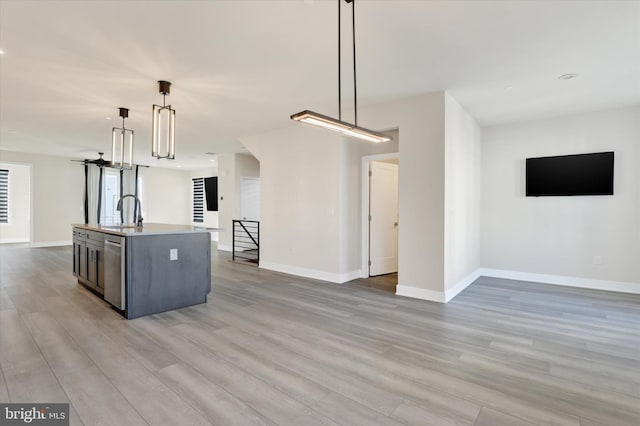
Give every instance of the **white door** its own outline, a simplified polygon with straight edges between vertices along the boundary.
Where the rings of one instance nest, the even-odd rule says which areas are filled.
[[[397,246],[398,224],[398,165],[384,162],[372,161],[370,168],[370,199],[369,210],[370,214],[369,229],[369,257],[370,261],[369,274],[371,276],[393,273],[398,271],[398,255]]]
[[[252,220],[259,221],[260,213],[260,178],[241,177],[240,184],[240,191],[241,195],[240,200],[240,211],[242,220]]]

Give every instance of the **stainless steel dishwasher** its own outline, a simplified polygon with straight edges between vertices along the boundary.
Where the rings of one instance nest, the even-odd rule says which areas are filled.
[[[108,235],[105,239],[104,254],[104,299],[111,304],[121,310],[126,310],[125,261],[125,238]]]

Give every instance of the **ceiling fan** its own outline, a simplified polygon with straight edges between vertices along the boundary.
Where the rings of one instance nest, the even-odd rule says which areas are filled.
[[[118,167],[113,167],[110,161],[103,158],[104,152],[98,152],[100,158],[96,159],[72,160],[69,161],[82,163],[88,165],[92,164],[102,168],[106,167],[110,168],[121,169]],[[148,168],[149,166],[145,165],[135,164],[135,166]]]
[[[103,159],[104,152],[98,152],[100,158],[92,160],[91,159],[77,160],[72,160],[70,161],[84,163],[85,165],[92,164],[96,165],[99,167],[111,167],[111,162],[107,160]]]

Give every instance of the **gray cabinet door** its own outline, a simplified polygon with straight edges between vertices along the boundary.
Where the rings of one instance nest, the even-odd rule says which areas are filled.
[[[104,293],[104,276],[105,272],[104,267],[104,246],[100,244],[86,243],[88,256],[87,261],[87,284],[95,289],[100,293]]]
[[[90,285],[95,286],[97,281],[97,264],[95,259],[96,255],[95,256],[96,250],[91,246],[87,244],[88,260],[88,266],[87,279]]]
[[[73,243],[73,275],[77,277],[79,276],[80,255],[79,250],[80,252],[80,245],[75,240]]]
[[[104,248],[95,248],[96,264],[96,286],[102,291],[104,291],[105,269],[104,271]]]
[[[80,278],[86,279],[87,277],[87,249],[86,244],[80,243],[79,246],[79,274]]]

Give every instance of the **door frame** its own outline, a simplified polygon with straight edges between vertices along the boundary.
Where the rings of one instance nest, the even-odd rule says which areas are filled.
[[[372,161],[388,160],[395,159],[399,161],[400,157],[399,152],[391,153],[372,155],[362,157],[361,177],[362,186],[361,199],[361,234],[362,238],[361,245],[361,278],[369,278],[369,219],[369,208],[370,188],[369,175],[370,165]],[[400,191],[398,191],[398,197],[400,197]]]
[[[2,160],[0,162],[9,166],[13,165],[16,166],[24,166],[28,168],[29,182],[29,217],[28,236],[27,241],[16,241],[16,243],[20,243],[27,244],[31,247],[33,245],[34,231],[34,207],[33,209],[34,201],[34,179],[33,164],[25,162],[17,161],[6,161]],[[5,243],[12,243],[12,241],[8,241]]]
[[[261,196],[261,186],[260,177],[252,176],[240,176],[238,184],[238,218],[244,220],[245,220],[242,215],[243,211],[242,194],[242,181],[257,181],[260,192],[260,198]],[[259,197],[258,204],[258,208],[259,210],[261,201]],[[256,219],[245,219],[248,220],[255,220],[259,221],[260,219],[259,217]]]

